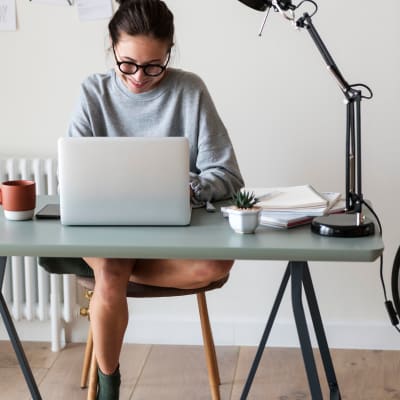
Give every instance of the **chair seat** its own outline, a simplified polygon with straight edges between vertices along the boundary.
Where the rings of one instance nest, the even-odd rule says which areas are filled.
[[[156,297],[167,297],[182,296],[186,295],[195,294],[219,288],[225,284],[229,277],[229,274],[227,276],[208,285],[200,288],[186,289],[163,287],[142,284],[133,282],[129,282],[127,289],[127,297],[137,298]],[[94,290],[95,282],[94,278],[91,278],[79,276],[77,278],[77,283],[81,286],[89,290]]]
[[[73,274],[77,276],[77,283],[81,286],[89,290],[93,290],[95,284],[93,272],[92,270],[82,258],[48,257],[39,257],[39,263],[44,269],[50,273],[63,274]],[[127,297],[135,297],[139,298],[152,297],[170,297],[194,294],[220,288],[225,284],[229,277],[229,274],[227,276],[204,287],[191,289],[184,289],[165,287],[161,287],[130,282],[129,283],[127,289]]]
[[[62,257],[39,257],[38,262],[40,266],[44,268],[47,272],[55,274],[75,274],[73,275],[88,277],[93,278],[94,276],[92,269],[88,265],[82,258],[70,257],[72,258]]]

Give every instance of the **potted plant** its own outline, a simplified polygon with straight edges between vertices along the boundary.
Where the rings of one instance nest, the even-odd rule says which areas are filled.
[[[257,227],[259,222],[259,215],[262,208],[255,206],[258,201],[253,192],[242,190],[240,190],[233,195],[233,203],[235,204],[227,208],[229,223],[233,230],[239,233],[253,233]]]

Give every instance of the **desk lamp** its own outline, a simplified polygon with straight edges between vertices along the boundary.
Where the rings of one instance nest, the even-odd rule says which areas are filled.
[[[246,5],[256,10],[266,12],[259,35],[261,36],[270,9],[280,13],[294,24],[297,29],[305,28],[309,33],[325,62],[327,67],[337,82],[345,97],[346,109],[346,135],[345,178],[346,185],[345,192],[345,214],[334,214],[315,218],[312,223],[311,228],[313,232],[325,236],[348,237],[356,237],[372,235],[374,231],[374,224],[362,214],[363,201],[361,175],[361,99],[370,99],[373,95],[371,89],[363,84],[348,84],[342,75],[318,33],[312,22],[312,17],[318,10],[317,4],[312,0],[303,0],[297,5],[292,4],[292,0],[238,0]],[[305,3],[311,3],[315,8],[314,12],[310,15],[306,12],[296,20],[295,10]],[[362,94],[362,89],[366,89],[367,95]]]

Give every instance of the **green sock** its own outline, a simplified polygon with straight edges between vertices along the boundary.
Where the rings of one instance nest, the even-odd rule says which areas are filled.
[[[119,372],[119,365],[116,370],[112,374],[108,375],[104,374],[98,367],[98,390],[96,400],[119,400],[119,390],[121,381],[120,370]]]

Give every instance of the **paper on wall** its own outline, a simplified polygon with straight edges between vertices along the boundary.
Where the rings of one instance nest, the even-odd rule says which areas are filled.
[[[15,0],[0,0],[0,31],[16,31],[16,9]]]
[[[107,19],[111,17],[113,12],[112,7],[112,0],[77,0],[76,2],[78,10],[78,14],[81,21],[87,21],[101,19]]]
[[[35,0],[31,0],[33,4],[34,3],[39,4],[58,5],[66,6],[71,5],[73,4],[73,0]]]

